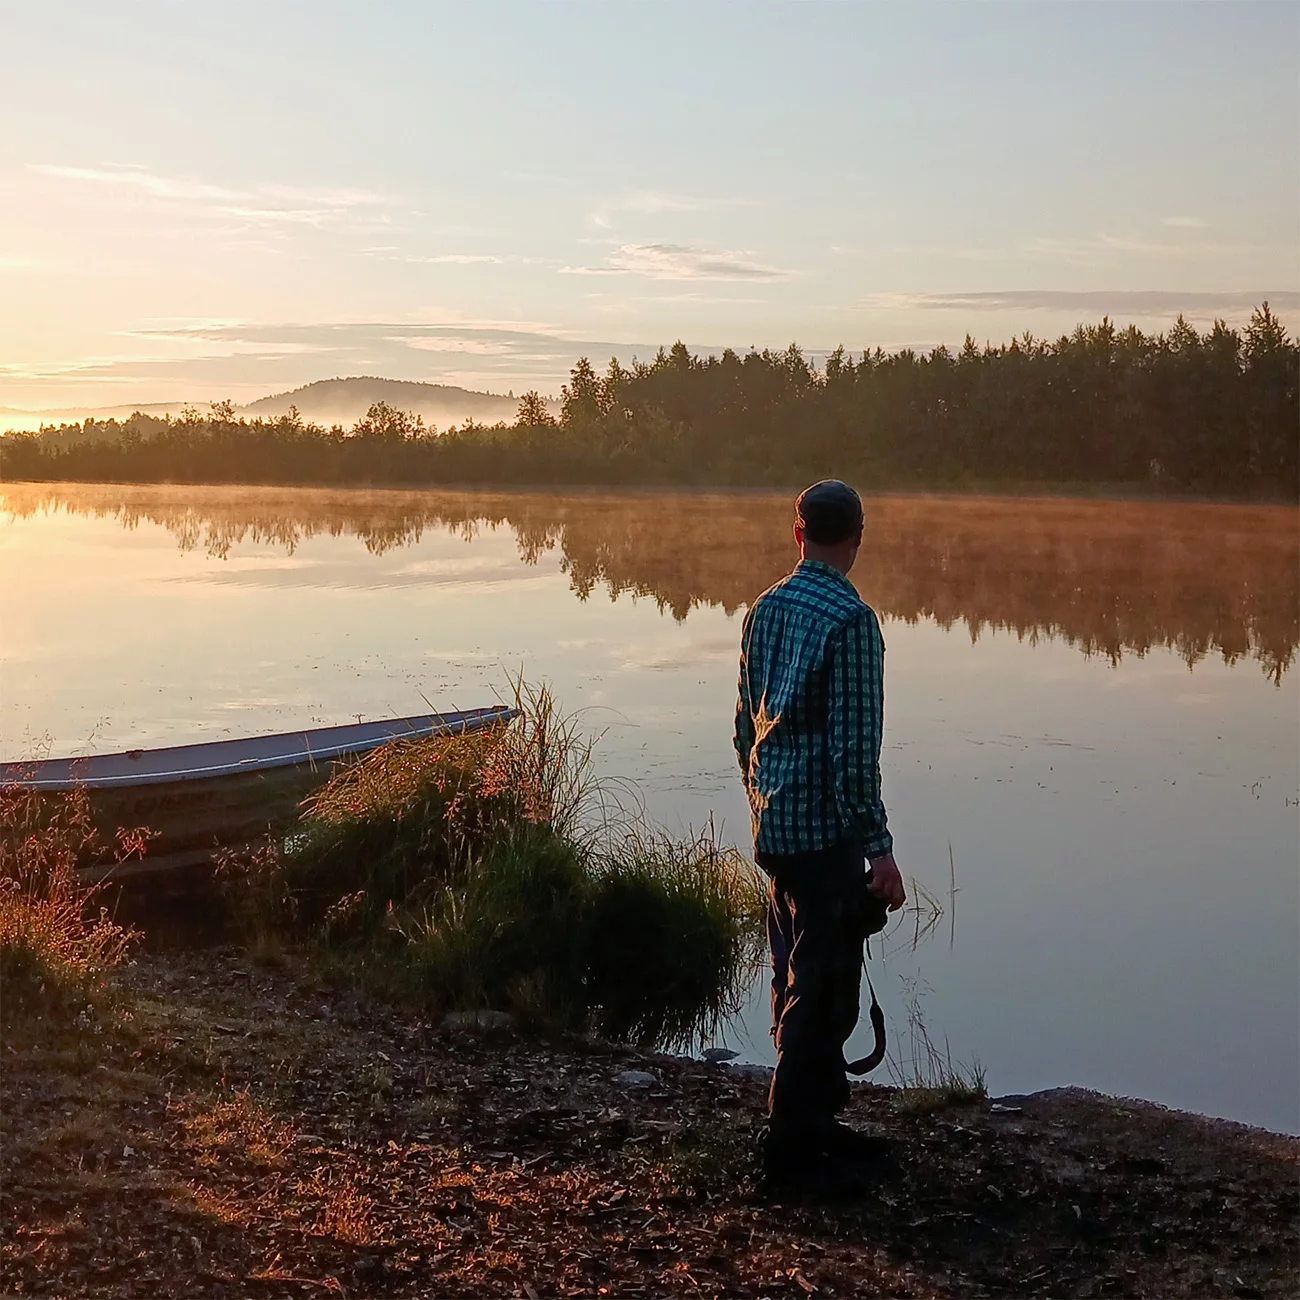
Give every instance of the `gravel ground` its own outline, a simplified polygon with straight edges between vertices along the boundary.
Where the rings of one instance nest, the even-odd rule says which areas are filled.
[[[774,1203],[758,1194],[753,1147],[766,1081],[756,1073],[580,1040],[542,1040],[502,1028],[450,1028],[323,983],[306,965],[253,966],[244,952],[221,949],[141,957],[126,974],[122,1008],[102,1025],[63,1030],[33,1024],[11,1031],[0,1053],[0,1287],[11,1293],[103,1296],[704,1295],[747,1296],[1295,1296],[1300,1268],[1298,1140],[1073,1089],[918,1115],[898,1112],[890,1088],[857,1086],[849,1121],[891,1139],[893,1154],[864,1198],[836,1204]],[[654,1076],[652,1082],[619,1080],[630,1069]]]

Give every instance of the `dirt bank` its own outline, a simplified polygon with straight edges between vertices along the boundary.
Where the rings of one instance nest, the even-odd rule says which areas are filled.
[[[0,1053],[4,1140],[0,1184],[0,1289],[68,1296],[549,1295],[1292,1296],[1298,1258],[1297,1140],[1074,1090],[930,1115],[897,1114],[888,1088],[859,1087],[850,1119],[893,1139],[895,1157],[870,1197],[850,1205],[772,1204],[755,1197],[752,1139],[763,1099],[763,1079],[733,1069],[579,1042],[548,1043],[508,1031],[450,1030],[324,985],[304,967],[255,967],[242,952],[144,956],[127,974],[129,1020],[98,1033],[12,1032]],[[649,1084],[618,1079],[628,1069],[654,1075]]]

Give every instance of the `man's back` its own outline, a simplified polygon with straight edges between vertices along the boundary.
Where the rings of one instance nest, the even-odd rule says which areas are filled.
[[[843,1186],[835,1156],[855,1135],[834,1120],[849,1098],[843,1049],[858,1019],[860,1001],[862,892],[864,885],[896,910],[906,899],[881,803],[879,773],[883,687],[883,645],[877,620],[847,579],[863,540],[864,514],[858,494],[840,480],[825,480],[806,489],[795,503],[794,536],[802,561],[792,574],[759,597],[744,620],[735,742],[754,819],[756,861],[769,878],[767,927],[772,969],[772,1012],[777,1061],[769,1094],[769,1125],[762,1143],[766,1179]]]
[[[883,643],[876,618],[843,573],[820,561],[804,560],[793,573],[760,596],[746,617],[743,633],[735,744],[747,785],[758,852],[785,855],[815,851],[851,838],[859,840],[868,856],[889,851],[891,844],[878,785],[882,718]]]

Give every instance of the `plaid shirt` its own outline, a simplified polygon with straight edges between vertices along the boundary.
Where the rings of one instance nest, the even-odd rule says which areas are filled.
[[[880,790],[879,759],[882,739],[884,646],[876,616],[843,574],[823,563],[807,560],[757,599],[743,622],[735,743],[749,798],[757,852],[784,855],[815,851],[856,837],[870,858],[893,850]]]

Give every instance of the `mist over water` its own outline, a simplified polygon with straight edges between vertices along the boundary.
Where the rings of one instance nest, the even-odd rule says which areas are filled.
[[[1074,1083],[1296,1132],[1300,1127],[1300,940],[1296,652],[1300,573],[1296,511],[1284,507],[896,497],[868,500],[867,540],[852,578],[881,617],[887,644],[885,792],[901,861],[948,909],[938,934],[913,952],[900,929],[872,973],[893,1026],[902,1025],[904,982],[920,977],[927,1023],[959,1059],[980,1058],[995,1094]],[[671,828],[715,817],[728,837],[745,842],[749,824],[730,742],[740,618],[748,602],[793,563],[789,500],[767,495],[445,493],[10,484],[0,489],[0,759],[168,744],[491,702],[511,669],[542,679],[598,733],[600,771],[637,782],[651,814]],[[729,1041],[752,1060],[768,1059],[762,977]]]

